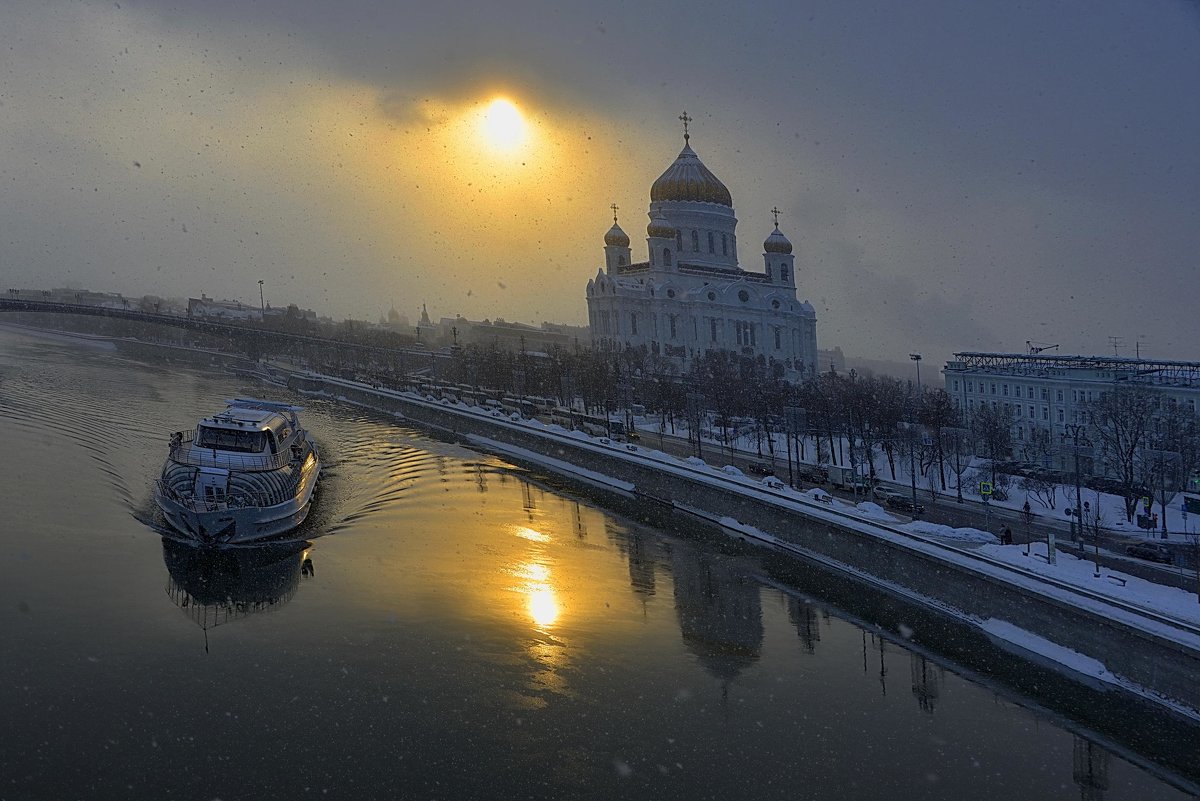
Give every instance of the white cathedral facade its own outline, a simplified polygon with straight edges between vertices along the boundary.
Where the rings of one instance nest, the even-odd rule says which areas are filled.
[[[685,144],[679,156],[651,186],[646,260],[634,263],[629,238],[616,221],[604,237],[605,266],[587,283],[586,294],[593,345],[605,351],[639,347],[672,360],[682,374],[706,351],[721,350],[763,361],[785,380],[796,382],[814,375],[817,366],[816,317],[812,304],[797,298],[797,276],[792,245],[776,225],[763,244],[764,272],[742,270],[738,263],[735,215],[730,191],[700,160],[690,146],[685,114]]]

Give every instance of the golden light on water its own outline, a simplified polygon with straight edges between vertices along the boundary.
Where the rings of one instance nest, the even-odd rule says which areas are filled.
[[[543,628],[550,628],[559,617],[560,609],[554,590],[549,585],[531,590],[529,594],[528,609],[530,616],[537,625]]]
[[[480,121],[480,132],[490,149],[498,153],[509,154],[516,152],[526,143],[529,137],[528,125],[520,111],[510,100],[503,98],[495,98],[483,112]]]

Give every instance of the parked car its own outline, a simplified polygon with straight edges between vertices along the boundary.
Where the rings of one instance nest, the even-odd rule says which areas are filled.
[[[920,514],[925,511],[924,507],[918,500],[915,504],[910,495],[904,495],[897,493],[886,499],[887,506],[900,511],[909,512],[913,514]]]
[[[747,472],[755,475],[764,476],[771,476],[776,474],[775,470],[769,463],[758,461],[752,461],[747,466]]]
[[[1126,555],[1161,563],[1170,564],[1173,560],[1172,553],[1166,545],[1159,543],[1144,541],[1131,544],[1126,547]]]
[[[797,466],[796,474],[798,478],[815,484],[824,484],[827,480],[827,474],[825,466],[801,464]]]
[[[885,503],[892,498],[901,495],[899,491],[891,487],[883,485],[877,485],[873,488],[872,493],[875,499]]]

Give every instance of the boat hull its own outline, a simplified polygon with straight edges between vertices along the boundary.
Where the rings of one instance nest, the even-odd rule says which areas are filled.
[[[260,507],[249,506],[208,510],[198,510],[163,491],[161,484],[155,487],[155,499],[169,525],[188,538],[203,543],[246,544],[276,539],[301,525],[307,517],[319,475],[320,465],[318,460],[308,468],[299,485],[296,496],[276,505]]]

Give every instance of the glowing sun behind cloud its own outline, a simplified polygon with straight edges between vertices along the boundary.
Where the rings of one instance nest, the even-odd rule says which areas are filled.
[[[480,121],[480,132],[488,146],[498,153],[511,154],[521,148],[527,141],[529,137],[528,125],[520,111],[512,102],[504,98],[495,98],[483,112]]]

